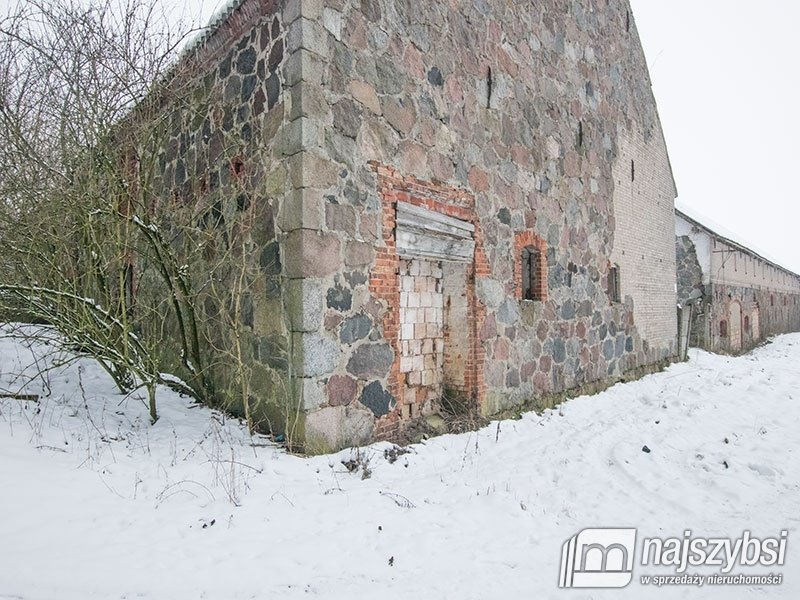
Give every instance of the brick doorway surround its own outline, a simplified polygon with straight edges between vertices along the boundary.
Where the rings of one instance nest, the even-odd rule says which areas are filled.
[[[403,351],[401,336],[401,268],[407,268],[409,262],[398,254],[396,235],[398,203],[406,203],[469,223],[474,227],[474,250],[471,262],[465,265],[466,281],[466,338],[467,352],[463,376],[463,393],[476,409],[481,407],[486,391],[484,379],[485,351],[479,336],[486,314],[486,307],[477,299],[475,286],[476,278],[489,275],[489,265],[484,249],[484,239],[475,210],[475,198],[466,190],[402,175],[394,168],[373,161],[368,164],[377,175],[377,187],[382,206],[382,238],[378,241],[375,264],[370,274],[370,291],[374,297],[385,302],[388,309],[383,318],[383,334],[394,350],[394,361],[386,385],[398,403],[397,408],[379,421],[376,428],[376,438],[383,439],[391,437],[401,429],[403,420],[416,415],[413,409],[406,405],[413,399],[404,391],[408,368],[404,363],[405,372],[400,370]],[[446,344],[449,333],[446,328],[442,335]]]

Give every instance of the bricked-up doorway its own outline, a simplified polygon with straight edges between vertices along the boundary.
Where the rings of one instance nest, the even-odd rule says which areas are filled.
[[[375,265],[370,277],[370,290],[374,297],[385,301],[387,308],[383,321],[383,335],[395,350],[395,359],[387,384],[398,403],[397,410],[383,418],[378,427],[378,437],[390,436],[400,421],[436,410],[443,394],[457,392],[479,406],[485,393],[483,370],[485,356],[480,337],[486,310],[475,295],[475,278],[489,273],[481,231],[474,210],[474,198],[464,190],[400,175],[391,167],[370,163],[378,176],[378,187],[382,202],[382,239],[377,248]]]
[[[469,222],[442,214],[426,207],[400,201],[395,205],[396,219],[395,240],[399,263],[400,293],[400,388],[402,395],[401,410],[406,418],[435,410],[445,391],[465,393],[464,376],[469,345],[468,329],[464,326],[467,318],[466,292],[467,284],[467,266],[474,262],[474,226]]]

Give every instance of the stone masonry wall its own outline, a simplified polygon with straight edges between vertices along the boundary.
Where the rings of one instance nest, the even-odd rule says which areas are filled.
[[[696,298],[692,310],[692,321],[689,334],[689,345],[695,347],[706,347],[707,328],[705,323],[711,297],[703,282],[705,280],[702,268],[700,264],[696,247],[689,236],[676,236],[676,264],[677,286],[677,301],[681,306],[685,306],[688,300]]]
[[[197,303],[201,341],[217,402],[236,413],[242,410],[240,376],[235,367],[231,320],[236,318],[233,291],[243,270],[240,316],[242,357],[255,419],[261,428],[281,433],[292,428],[289,389],[290,335],[285,303],[291,301],[290,290],[284,283],[284,235],[279,220],[289,178],[285,157],[290,140],[284,125],[288,108],[284,92],[283,64],[286,44],[285,5],[277,0],[253,0],[234,5],[224,21],[183,57],[153,101],[161,103],[154,116],[138,123],[136,152],[141,159],[142,179],[152,186],[156,200],[149,210],[173,244],[177,255],[189,265],[192,283],[199,292]],[[164,303],[170,292],[162,289],[145,255],[138,260],[142,271],[137,290],[138,302]],[[162,348],[170,371],[184,376],[176,348]],[[175,328],[174,317],[162,323],[151,323],[144,326]],[[153,166],[144,166],[153,157]]]
[[[476,254],[465,283],[471,314],[466,388],[486,414],[587,382],[616,376],[671,352],[664,320],[652,334],[652,349],[645,347],[635,315],[635,301],[611,304],[606,293],[606,279],[616,241],[614,206],[615,182],[611,167],[621,154],[621,131],[657,131],[657,116],[642,52],[627,1],[548,0],[525,10],[504,0],[433,2],[406,0],[301,0],[299,17],[288,26],[289,53],[285,70],[298,153],[292,157],[294,195],[286,206],[297,218],[287,240],[287,276],[302,280],[303,310],[313,315],[294,339],[297,382],[307,411],[306,432],[310,450],[328,449],[375,436],[393,435],[402,420],[398,394],[400,322],[398,262],[393,247],[393,205],[400,201],[430,203],[445,210],[460,191],[474,200],[463,218],[476,226]],[[543,242],[548,293],[543,301],[519,300],[517,236],[527,232]],[[660,257],[654,248],[649,260],[675,261],[671,240]],[[654,165],[664,160],[662,150],[642,146],[640,153],[655,152]],[[656,230],[662,225],[657,219],[643,224]],[[674,308],[674,291],[670,288],[666,302]],[[667,205],[671,197],[655,198]]]

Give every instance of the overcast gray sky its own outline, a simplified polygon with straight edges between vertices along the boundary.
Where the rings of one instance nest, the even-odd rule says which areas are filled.
[[[800,3],[790,0],[630,0],[647,59],[679,193],[678,204],[725,227],[730,234],[788,268],[800,273],[800,243],[797,177],[800,172],[800,123],[797,112],[800,71],[797,26],[800,21]]]

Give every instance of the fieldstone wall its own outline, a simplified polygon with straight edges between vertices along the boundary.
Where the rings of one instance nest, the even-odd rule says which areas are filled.
[[[242,378],[246,379],[254,418],[261,428],[283,433],[295,427],[290,371],[290,329],[285,304],[297,301],[283,276],[285,267],[284,233],[278,219],[291,182],[285,153],[291,142],[285,124],[287,107],[283,69],[287,40],[283,2],[276,0],[260,0],[233,4],[224,20],[186,54],[151,99],[142,104],[133,150],[138,158],[139,184],[149,186],[154,200],[149,210],[181,261],[185,261],[194,291],[199,292],[196,303],[200,340],[216,402],[234,412],[242,412]],[[137,302],[166,307],[171,291],[163,289],[146,254],[138,257],[141,275],[137,284]],[[163,347],[165,369],[189,379],[179,359],[180,347]],[[175,315],[171,312],[164,323],[147,323],[142,326],[176,329]]]
[[[467,294],[473,294],[477,328],[470,337],[469,391],[486,414],[588,382],[616,376],[674,351],[674,336],[663,335],[646,344],[636,320],[633,297],[622,303],[610,303],[605,282],[615,245],[614,180],[611,166],[620,154],[620,131],[658,131],[657,116],[642,52],[627,2],[548,0],[527,11],[501,0],[420,3],[409,0],[302,0],[298,19],[288,25],[291,57],[287,61],[286,80],[292,87],[292,112],[300,150],[293,161],[302,168],[293,184],[302,189],[290,202],[300,224],[287,238],[289,277],[302,279],[304,307],[317,318],[307,324],[294,362],[307,414],[306,431],[316,450],[338,446],[353,422],[362,436],[391,436],[401,422],[396,386],[399,370],[399,284],[393,245],[393,221],[386,202],[438,202],[437,194],[456,196],[459,189],[474,199],[470,220],[480,232],[483,263],[472,265]],[[545,301],[519,300],[517,236],[527,231],[543,242],[547,291]],[[654,247],[648,259],[674,265],[674,248],[671,236],[660,254]],[[659,222],[643,219],[641,236],[662,239]],[[674,292],[662,298],[674,323]],[[673,199],[662,193],[656,200],[667,206]]]
[[[695,347],[706,347],[706,338],[708,334],[708,328],[706,323],[711,297],[706,291],[706,287],[703,283],[704,275],[698,257],[696,248],[690,237],[685,235],[678,235],[675,242],[676,257],[677,291],[677,303],[685,307],[688,300],[692,300],[692,321],[689,332],[689,345]]]

